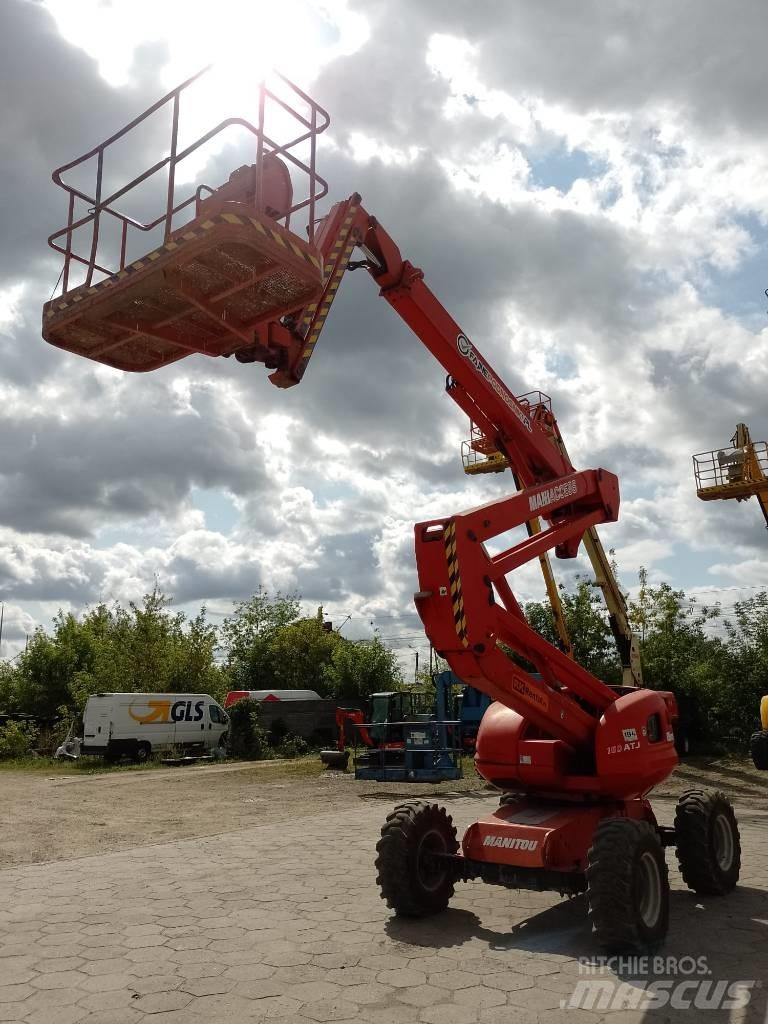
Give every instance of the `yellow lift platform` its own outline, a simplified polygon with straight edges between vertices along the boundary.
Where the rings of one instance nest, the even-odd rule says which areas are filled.
[[[764,442],[753,442],[746,424],[739,423],[730,443],[730,447],[694,455],[693,462],[698,497],[702,500],[734,499],[738,501],[748,500],[752,496],[756,496],[768,527],[768,445]]]

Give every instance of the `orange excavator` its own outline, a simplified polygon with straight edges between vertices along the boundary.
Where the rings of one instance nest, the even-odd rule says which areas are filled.
[[[317,139],[330,122],[326,112],[285,78],[260,87],[253,120],[236,117],[214,126],[194,144],[179,146],[179,115],[188,81],[106,141],[53,173],[67,197],[67,222],[49,241],[63,255],[62,290],[43,310],[43,336],[61,349],[128,371],[149,371],[197,353],[265,364],[276,387],[290,388],[301,382],[346,270],[359,268],[447,373],[446,393],[469,418],[478,454],[513,471],[515,488],[509,495],[463,512],[439,516],[415,526],[416,606],[433,647],[461,680],[493,698],[478,731],[475,762],[479,773],[502,792],[501,805],[469,826],[460,842],[446,809],[425,801],[406,801],[387,816],[377,847],[377,877],[382,896],[398,915],[425,916],[446,908],[457,882],[473,879],[504,886],[586,894],[597,940],[612,951],[645,950],[662,940],[668,927],[669,889],[665,847],[675,847],[684,881],[699,893],[722,894],[734,888],[740,872],[740,842],[734,811],[723,794],[692,791],[680,798],[671,827],[658,823],[648,794],[677,764],[673,731],[677,713],[673,694],[602,682],[540,636],[527,623],[507,577],[545,552],[572,559],[598,526],[619,518],[619,481],[607,468],[576,469],[566,454],[548,396],[536,392],[516,397],[428,286],[424,272],[403,257],[396,242],[355,192],[318,218],[317,205],[329,189],[316,170]],[[233,124],[252,134],[252,160],[219,188],[201,184],[180,198],[175,186],[178,164]],[[170,113],[170,147],[136,179],[119,184],[105,172],[113,150],[137,126],[156,113]],[[126,214],[125,199],[131,190],[157,174],[164,178],[164,200],[155,216],[141,223]],[[490,543],[518,527],[526,534],[493,554]],[[96,170],[92,188],[81,185],[86,163]],[[524,529],[535,515],[540,531]]]

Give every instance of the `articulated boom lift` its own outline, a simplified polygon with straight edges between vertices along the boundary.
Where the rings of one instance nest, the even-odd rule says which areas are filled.
[[[623,602],[594,528],[619,517],[618,478],[606,469],[575,470],[568,457],[546,395],[514,396],[426,284],[423,272],[403,258],[396,243],[355,193],[317,222],[314,209],[328,188],[315,169],[316,136],[329,124],[328,114],[284,78],[279,91],[261,86],[256,123],[230,118],[192,145],[179,149],[177,128],[184,83],[115,136],[53,174],[69,196],[68,224],[49,240],[64,256],[63,292],[44,307],[43,334],[54,345],[124,370],[151,370],[196,352],[264,363],[275,386],[288,389],[301,381],[346,269],[365,268],[384,298],[445,369],[448,393],[473,423],[473,452],[514,473],[517,492],[477,508],[417,524],[414,536],[419,585],[415,604],[433,645],[460,678],[493,698],[477,736],[476,764],[481,775],[505,792],[500,808],[469,827],[460,845],[449,815],[439,806],[414,800],[397,807],[383,826],[376,863],[382,894],[399,915],[425,915],[445,909],[456,881],[477,878],[503,886],[551,888],[570,895],[586,890],[598,941],[614,949],[643,949],[664,937],[668,920],[668,882],[663,846],[675,845],[686,882],[699,892],[723,893],[733,888],[739,875],[740,847],[734,814],[723,794],[689,793],[679,802],[674,828],[658,826],[647,795],[676,765],[673,731],[676,709],[672,694],[603,683],[529,628],[507,578],[515,569],[553,549],[559,558],[574,558],[583,541],[614,604],[609,604],[616,633],[624,639],[625,682],[640,680]],[[219,189],[203,186],[177,202],[175,167],[208,139],[235,123],[254,135],[255,163],[238,169]],[[147,116],[168,107],[172,114],[170,153],[137,179],[110,190],[103,182],[110,147]],[[141,223],[118,207],[130,190],[157,173],[167,176],[166,202],[155,219]],[[64,182],[63,174],[95,161],[97,182],[91,193]],[[489,542],[528,523],[528,537],[493,554]],[[268,124],[268,111],[277,105],[283,130],[293,124],[297,133],[278,142]],[[130,258],[135,233],[159,234],[155,248]],[[116,232],[106,254],[102,230],[107,221]],[[306,240],[295,231],[303,216]]]
[[[741,502],[755,495],[768,528],[768,445],[764,442],[753,442],[748,427],[742,423],[738,423],[729,448],[702,453],[692,456],[698,497],[704,501],[734,499]]]
[[[756,497],[768,529],[768,444],[764,442],[753,442],[747,424],[738,423],[728,448],[701,453],[693,456],[693,464],[698,498],[705,501],[734,499],[739,502],[746,501],[752,496]],[[768,770],[768,695],[763,695],[760,706],[760,730],[752,734],[750,741],[750,751],[755,767],[761,770]]]

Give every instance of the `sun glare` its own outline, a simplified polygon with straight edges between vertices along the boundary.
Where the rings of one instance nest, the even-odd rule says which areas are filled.
[[[44,0],[64,37],[96,59],[101,76],[116,88],[136,79],[141,47],[157,46],[158,74],[163,86],[170,88],[212,62],[222,67],[221,90],[237,88],[239,76],[258,77],[273,67],[302,85],[309,84],[324,64],[335,57],[355,50],[367,39],[367,24],[362,17],[347,10],[347,0],[283,0],[278,4],[261,0],[217,0],[203,18],[187,0],[114,0],[107,4],[100,0]]]
[[[328,61],[357,49],[367,38],[367,21],[347,9],[347,0],[282,0],[279,4],[257,0],[218,0],[203,19],[186,0],[77,0],[43,0],[63,36],[95,59],[100,75],[116,89],[156,78],[158,96],[211,64],[211,70],[183,96],[179,132],[180,150],[228,117],[241,117],[254,123],[258,121],[258,83],[277,70],[311,94],[311,82]],[[176,181],[180,187],[195,180],[206,163],[228,144],[237,145],[236,133],[245,129],[229,128],[177,166]],[[295,136],[295,122],[283,130],[272,122],[273,137],[283,140]]]

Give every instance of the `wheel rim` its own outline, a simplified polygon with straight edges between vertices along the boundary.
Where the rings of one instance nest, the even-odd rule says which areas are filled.
[[[721,871],[728,871],[732,866],[734,855],[734,839],[730,823],[724,814],[719,814],[715,820],[713,834],[714,853],[717,864]]]
[[[445,879],[445,870],[436,854],[444,854],[448,852],[445,837],[438,830],[430,830],[423,835],[419,843],[417,851],[417,869],[420,885],[429,892],[433,892],[441,886]]]
[[[639,871],[638,886],[639,890],[638,911],[643,924],[647,928],[651,929],[655,927],[661,914],[662,898],[662,890],[661,875],[656,857],[649,851],[642,854],[639,864]]]

